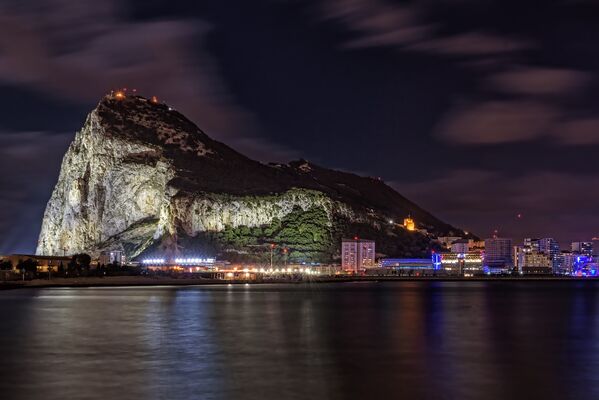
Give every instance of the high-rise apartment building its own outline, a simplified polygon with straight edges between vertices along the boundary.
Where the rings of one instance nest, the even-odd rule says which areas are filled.
[[[580,242],[572,242],[571,248],[572,252],[573,253],[590,257],[593,255],[593,242],[591,241],[582,241]]]
[[[525,238],[524,240],[524,244],[523,251],[526,252],[539,252],[540,248],[540,239],[536,238]]]
[[[559,268],[559,258],[561,251],[560,247],[557,241],[552,238],[543,238],[538,240],[539,246],[539,252],[549,256],[551,260],[553,272],[558,274]]]
[[[371,240],[367,240],[355,238],[353,239],[342,239],[342,268],[345,270],[357,272],[366,268],[370,268],[375,266],[375,242]]]

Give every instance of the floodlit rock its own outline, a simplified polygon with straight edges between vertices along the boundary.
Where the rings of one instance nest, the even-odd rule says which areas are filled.
[[[460,230],[445,224],[400,195],[380,180],[322,168],[303,160],[285,164],[266,165],[250,159],[208,136],[182,115],[163,104],[157,104],[139,96],[128,96],[122,99],[107,95],[88,116],[64,157],[58,181],[46,208],[36,253],[51,255],[82,252],[97,254],[100,250],[123,249],[130,258],[145,254],[196,254],[200,252],[223,258],[260,260],[267,253],[270,242],[289,250],[284,256],[296,261],[329,261],[338,256],[338,240],[343,236],[358,235],[377,239],[377,248],[384,253],[415,255],[426,252],[431,243],[430,234],[464,234]],[[429,234],[405,232],[402,228],[385,223],[391,219],[400,220],[409,214],[415,219],[419,228],[428,230]]]

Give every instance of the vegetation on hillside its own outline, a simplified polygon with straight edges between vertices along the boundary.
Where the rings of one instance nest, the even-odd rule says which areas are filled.
[[[268,264],[272,253],[273,263],[283,263],[316,262],[327,263],[340,261],[340,245],[343,237],[358,237],[376,241],[377,254],[396,257],[428,257],[431,250],[438,246],[426,236],[417,232],[409,232],[402,228],[381,223],[376,226],[365,223],[358,223],[339,217],[330,222],[326,211],[321,207],[313,207],[304,211],[300,207],[296,207],[282,219],[275,219],[269,224],[257,227],[240,226],[236,227],[227,227],[221,232],[202,232],[192,238],[181,234],[176,238],[180,253],[185,256],[199,255],[212,256],[231,261],[254,262]]]

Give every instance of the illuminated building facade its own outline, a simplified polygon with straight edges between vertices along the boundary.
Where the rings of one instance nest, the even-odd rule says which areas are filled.
[[[12,255],[0,256],[0,260],[10,262],[12,270],[17,270],[19,263],[30,259],[37,264],[37,272],[46,272],[50,269],[56,272],[59,267],[66,267],[71,261],[71,256],[51,256],[37,255],[15,254]]]
[[[483,273],[483,260],[482,253],[478,252],[473,252],[455,253],[444,253],[440,255],[441,269],[444,272],[451,275],[457,275],[469,277],[470,276],[479,275]]]
[[[214,258],[188,257],[180,257],[172,259],[156,257],[154,258],[146,258],[141,260],[141,265],[149,270],[156,271],[168,271],[191,272],[195,272],[215,270],[221,269],[226,266],[227,263],[223,261],[219,261]]]
[[[485,245],[484,240],[477,241],[470,239],[468,240],[469,244],[469,251],[472,252],[476,252],[476,251],[480,252],[484,251],[485,247]]]
[[[386,270],[388,275],[390,271],[391,274],[408,276],[429,275],[433,275],[435,271],[439,266],[438,257],[433,256],[432,258],[389,258],[380,260],[380,266],[382,270]]]
[[[124,252],[117,250],[107,251],[100,254],[99,260],[99,264],[102,265],[116,264],[123,265],[126,263],[126,258]]]
[[[590,256],[578,254],[574,256],[572,271],[572,275],[582,277],[594,277],[598,276],[599,267],[596,262],[594,262],[592,257]]]
[[[376,266],[375,261],[375,242],[371,240],[367,240],[355,238],[353,239],[342,239],[342,270],[357,272],[367,268],[371,268]]]
[[[512,258],[514,261],[514,268],[519,271],[520,271],[520,256],[524,251],[524,246],[518,245],[514,246],[513,247],[513,254]]]
[[[517,262],[518,268],[518,272],[524,275],[537,274],[553,274],[553,262],[550,256],[546,254],[537,251],[529,252],[524,251],[519,253],[518,261]]]
[[[559,256],[561,252],[558,242],[552,238],[543,238],[539,240],[539,252],[549,256],[551,260],[553,272],[558,273],[559,267]]]
[[[495,237],[485,239],[484,265],[489,273],[502,273],[509,272],[513,267],[512,250],[512,240],[508,238],[499,238]]]
[[[577,256],[571,252],[567,251],[562,251],[559,256],[559,261],[558,274],[565,275],[571,275],[573,271],[573,267]]]
[[[525,238],[524,241],[524,246],[523,248],[524,252],[539,252],[540,250],[540,239],[536,238]]]
[[[591,241],[587,241],[583,242],[572,242],[571,247],[572,253],[581,255],[585,255],[589,257],[593,256],[593,242]]]

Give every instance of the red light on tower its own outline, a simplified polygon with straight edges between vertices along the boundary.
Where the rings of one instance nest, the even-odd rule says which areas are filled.
[[[354,240],[357,240],[355,241],[359,240],[359,237],[358,236],[354,236]]]

